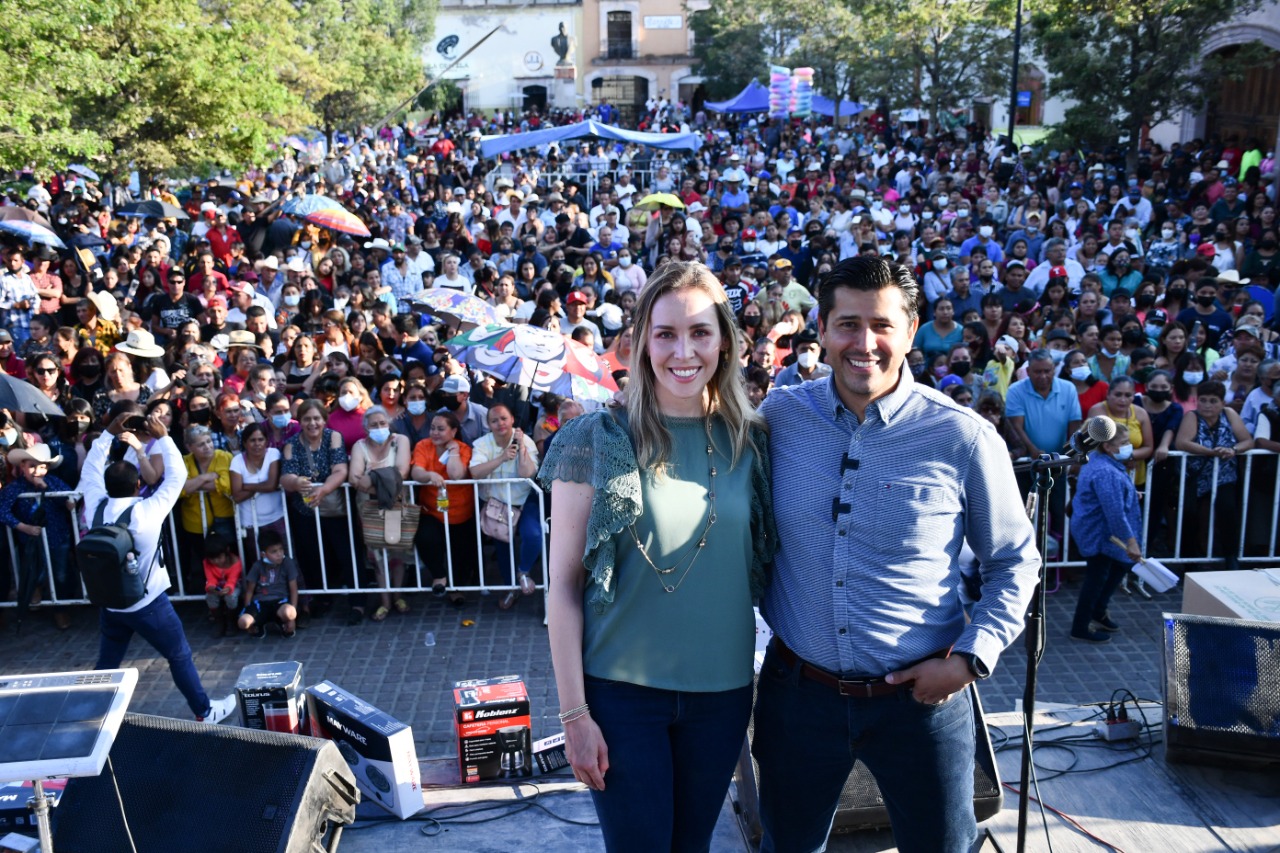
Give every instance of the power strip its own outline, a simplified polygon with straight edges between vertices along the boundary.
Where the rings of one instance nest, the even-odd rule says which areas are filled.
[[[1142,725],[1138,721],[1128,720],[1117,720],[1112,722],[1102,721],[1095,723],[1095,734],[1105,741],[1112,742],[1137,739],[1142,731]]]

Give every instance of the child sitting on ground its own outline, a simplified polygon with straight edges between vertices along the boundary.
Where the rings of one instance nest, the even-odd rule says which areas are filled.
[[[222,534],[214,532],[205,538],[203,562],[206,598],[210,622],[218,621],[221,615],[221,636],[226,636],[228,624],[239,603],[239,586],[243,569],[242,564],[231,542]]]
[[[265,635],[267,622],[273,621],[280,626],[284,638],[294,637],[297,612],[299,571],[296,562],[286,555],[283,538],[275,530],[261,529],[258,539],[261,556],[246,575],[245,604],[239,620],[239,627],[258,639]]]

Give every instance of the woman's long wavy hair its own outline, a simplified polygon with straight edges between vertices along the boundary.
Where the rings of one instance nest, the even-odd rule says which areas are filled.
[[[721,357],[707,386],[706,415],[720,415],[727,427],[732,441],[732,458],[734,466],[748,447],[754,448],[750,427],[764,425],[749,403],[739,365],[739,338],[731,306],[722,286],[707,267],[702,263],[671,261],[649,279],[634,312],[633,341],[626,404],[639,467],[653,468],[656,476],[664,477],[671,454],[671,434],[663,423],[657,397],[657,380],[650,358],[648,340],[654,306],[664,295],[689,290],[701,290],[713,300],[723,348]]]

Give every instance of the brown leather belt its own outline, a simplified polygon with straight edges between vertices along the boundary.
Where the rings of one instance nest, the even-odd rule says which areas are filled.
[[[806,662],[788,648],[778,635],[773,635],[772,642],[775,652],[788,667],[795,667],[798,663],[801,676],[834,689],[842,696],[865,698],[877,698],[896,694],[906,685],[889,683],[883,677],[862,679],[843,679],[836,675]],[[931,659],[944,659],[950,655],[950,649],[946,648],[926,657],[915,663]]]

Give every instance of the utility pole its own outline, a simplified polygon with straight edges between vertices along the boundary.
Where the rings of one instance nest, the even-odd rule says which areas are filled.
[[[1011,74],[1011,93],[1009,106],[1008,137],[1010,144],[1015,144],[1014,133],[1016,121],[1020,59],[1021,36],[1022,28],[1022,0],[1018,0],[1017,4],[1013,48],[1013,60]]]

